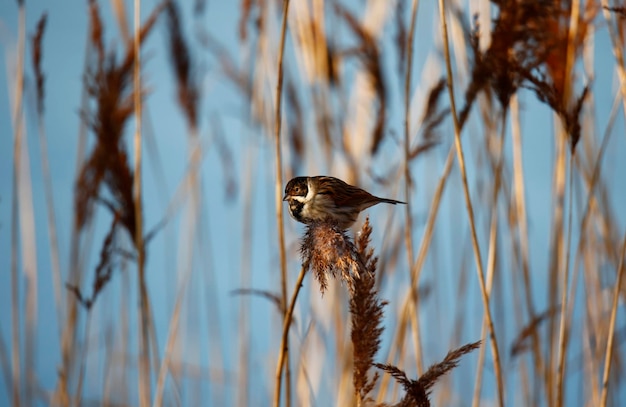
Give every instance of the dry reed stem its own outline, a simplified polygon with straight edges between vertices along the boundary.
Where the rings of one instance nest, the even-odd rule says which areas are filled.
[[[557,390],[556,399],[556,406],[561,407],[563,404],[563,386],[565,370],[565,356],[567,352],[567,342],[568,337],[567,326],[567,318],[569,267],[569,257],[571,242],[571,231],[573,212],[572,192],[573,188],[573,153],[570,153],[568,161],[562,160],[570,164],[563,170],[567,174],[569,166],[569,193],[568,200],[569,206],[566,242],[562,256],[564,256],[563,269],[561,272],[561,287],[562,291],[561,300],[561,311],[560,313],[558,359],[556,381]],[[567,154],[565,148],[562,154]]]
[[[281,382],[282,372],[289,346],[288,337],[296,301],[302,285],[306,272],[309,268],[309,264],[303,264],[295,284],[289,304],[289,307],[285,310],[281,340],[281,345],[279,349],[279,354],[275,377],[274,401],[273,405],[276,407],[280,406]]]
[[[526,205],[525,183],[523,168],[522,144],[520,126],[519,107],[519,103],[517,95],[513,95],[510,101],[509,110],[511,111],[513,151],[513,166],[516,220],[517,220],[519,231],[519,238],[522,261],[522,273],[524,284],[525,301],[528,315],[532,321],[536,315],[533,303],[533,296],[530,272],[530,262],[528,228]],[[544,371],[544,362],[541,350],[537,331],[533,329],[532,338],[533,356],[535,371],[539,374]],[[535,394],[540,393],[536,389]]]
[[[553,189],[553,217],[551,226],[549,272],[549,284],[547,293],[548,299],[548,309],[554,309],[559,307],[558,298],[554,293],[558,293],[558,280],[561,258],[563,251],[563,215],[565,180],[566,168],[567,164],[565,158],[566,143],[563,136],[559,134],[555,141],[555,162],[553,168],[552,191]],[[553,349],[555,345],[555,330],[556,318],[551,318],[548,322],[548,333],[547,346],[550,351],[548,352],[545,375],[548,404],[551,407],[556,399],[555,391],[556,387],[555,382],[555,362]]]
[[[275,94],[274,137],[275,169],[275,189],[276,221],[278,233],[278,239],[281,279],[281,297],[284,310],[287,302],[287,269],[285,245],[285,237],[283,215],[283,211],[282,192],[283,192],[281,135],[282,113],[283,59],[289,7],[289,0],[283,0],[281,30],[278,49],[277,64],[277,74]],[[285,341],[279,352],[279,362],[281,366],[277,367],[277,373],[274,400],[274,405],[278,407],[280,400],[280,392],[282,377],[282,364],[286,362],[288,373],[286,390],[287,396],[287,406],[290,406],[290,391],[288,341],[288,334],[283,337]],[[287,321],[287,316],[285,313],[282,318]]]
[[[412,180],[410,170],[410,116],[411,80],[413,53],[413,46],[414,36],[419,0],[413,0],[411,8],[411,17],[408,37],[406,41],[406,60],[404,90],[404,157],[405,199],[406,203],[405,208],[405,240],[409,269],[409,276],[411,280],[411,286],[410,291],[415,314],[411,321],[412,328],[414,339],[417,371],[420,376],[423,372],[422,351],[419,318],[419,299],[417,295],[417,289],[420,282],[413,279],[415,274],[411,272],[410,266],[413,262],[413,226],[411,208],[411,200]]]
[[[11,394],[13,406],[17,407],[21,406],[21,390],[22,382],[21,375],[20,344],[20,316],[18,254],[18,244],[19,238],[18,229],[19,207],[18,194],[21,164],[21,153],[23,133],[22,120],[22,105],[24,78],[25,24],[25,8],[23,3],[19,3],[17,57],[15,82],[12,118],[14,134],[13,163],[11,220],[11,305],[12,309],[11,320],[12,374],[11,376],[12,390]]]
[[[610,113],[609,120],[602,139],[601,144],[594,162],[591,178],[588,182],[588,191],[580,228],[581,232],[581,236],[578,243],[576,260],[574,270],[578,269],[579,256],[582,255],[587,239],[587,225],[591,217],[596,187],[600,178],[601,163],[603,162],[604,154],[608,145],[609,138],[613,124],[617,115],[619,99],[619,94],[617,94],[614,100],[613,106]],[[592,386],[593,400],[597,400],[597,404],[600,405],[600,394],[597,394],[596,382],[592,380]],[[596,370],[592,367],[593,377],[597,377]],[[595,360],[592,356],[589,361],[593,364]],[[609,342],[613,339],[609,337]],[[619,265],[616,269],[620,270]],[[591,336],[587,335],[588,339]],[[588,304],[587,309],[590,308]]]
[[[444,57],[445,57],[447,76],[447,85],[449,93],[450,105],[454,126],[455,144],[462,180],[465,202],[468,216],[477,271],[485,315],[490,334],[492,354],[497,385],[498,402],[500,407],[504,406],[504,393],[502,373],[501,369],[499,352],[495,329],[493,322],[489,305],[489,298],[486,287],[480,251],[474,219],[474,215],[470,196],[464,157],[460,136],[461,129],[456,110],[454,93],[452,72],[448,39],[446,18],[445,13],[444,0],[439,0],[440,21],[443,34]]]
[[[563,385],[565,370],[565,358],[567,347],[567,300],[569,272],[569,258],[572,230],[571,232],[573,205],[572,199],[573,179],[573,160],[574,148],[578,139],[572,140],[572,146],[570,151],[569,170],[569,207],[567,240],[564,254],[565,258],[562,274],[562,287],[561,309],[559,333],[559,350],[558,354],[556,407],[561,407],[563,404]],[[571,11],[567,43],[566,60],[563,77],[573,76],[573,69],[576,55],[576,40],[580,10],[579,8],[580,4],[578,0],[571,2]],[[563,101],[563,106],[572,94],[571,81],[564,80]],[[579,132],[577,135],[567,134],[567,136],[580,137]],[[578,122],[578,117],[573,118]],[[565,126],[570,127],[566,122]]]
[[[613,359],[615,328],[616,323],[617,311],[619,300],[624,269],[626,268],[624,264],[626,253],[626,232],[623,239],[622,245],[613,296],[607,340],[605,359],[605,365],[602,380],[602,389],[600,407],[605,407],[607,402],[610,372]]]
[[[251,255],[253,248],[252,242],[254,219],[254,198],[256,191],[254,179],[257,159],[255,149],[248,149],[245,153],[244,165],[245,183],[242,185],[244,206],[243,211],[241,257],[241,287],[250,287],[252,283],[251,271],[253,268]],[[239,362],[238,364],[240,373],[243,377],[236,401],[237,405],[245,406],[250,404],[250,373],[252,372],[250,354],[251,345],[250,312],[251,310],[249,297],[243,294],[241,297],[239,315],[239,325],[242,331],[239,337]],[[284,310],[281,309],[279,313],[284,314]]]
[[[501,183],[504,160],[504,150],[506,127],[506,120],[508,108],[504,108],[501,113],[502,117],[501,130],[499,134],[499,139],[500,147],[497,158],[495,170],[495,179],[492,193],[491,210],[491,214],[487,268],[487,287],[486,285],[487,296],[489,301],[492,288],[496,265],[496,261],[498,230],[498,199]],[[480,347],[479,354],[472,405],[474,407],[478,407],[480,399],[484,366],[484,360],[485,352],[484,347]],[[485,336],[487,328],[486,318],[484,314],[481,326],[481,338]]]
[[[158,376],[154,400],[152,406],[155,407],[161,407],[163,402],[163,396],[166,378],[167,374],[170,369],[171,359],[177,339],[181,310],[185,292],[192,273],[192,268],[188,267],[182,278],[176,298],[173,312],[169,323],[168,334],[165,347],[165,355],[158,372]]]
[[[130,43],[132,39],[130,34],[128,18],[127,18],[125,6],[125,2],[121,0],[110,0],[113,11],[114,16],[117,22],[120,32],[121,36],[125,43]]]
[[[149,313],[148,296],[145,278],[145,250],[143,238],[142,176],[141,172],[142,156],[142,139],[141,135],[142,113],[142,96],[140,47],[141,43],[141,0],[134,0],[134,33],[133,50],[134,54],[133,87],[135,124],[134,143],[134,155],[133,197],[135,216],[135,236],[133,236],[137,253],[137,261],[139,289],[139,393],[139,402],[141,407],[146,407],[150,406],[151,390],[151,377],[149,353],[150,349],[149,332]]]
[[[582,218],[580,225],[580,237],[576,251],[576,255],[575,264],[573,270],[578,270],[580,257],[586,252],[584,248],[587,243],[587,226],[591,216],[596,187],[600,178],[601,165],[608,143],[611,132],[612,126],[616,117],[619,100],[619,96],[616,95],[610,115],[609,120],[602,139],[601,144],[596,156],[590,179],[588,181],[588,191]],[[592,391],[595,396],[596,390],[595,381],[592,381]],[[572,315],[573,304],[570,304],[568,315]],[[570,291],[570,296],[573,296],[575,291],[573,287]],[[597,400],[601,396],[597,395],[592,399]],[[587,309],[591,306],[587,303]],[[580,167],[579,172],[584,170]],[[591,362],[595,361],[592,357]],[[580,166],[580,162],[576,163]]]
[[[86,339],[80,349],[80,353],[79,372],[78,381],[73,399],[72,405],[76,406],[80,406],[82,402],[82,393],[85,371],[86,360],[88,356],[89,352],[89,342],[90,344],[89,336],[91,321],[93,315],[91,308],[88,308],[87,315],[84,328],[84,332],[83,337]]]

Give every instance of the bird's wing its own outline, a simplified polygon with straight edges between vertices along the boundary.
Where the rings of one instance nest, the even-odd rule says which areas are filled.
[[[316,177],[317,181],[317,194],[322,195],[326,195],[333,200],[334,204],[338,207],[366,207],[378,202],[378,199],[364,190],[355,186],[353,186],[337,178],[325,176],[327,177]]]

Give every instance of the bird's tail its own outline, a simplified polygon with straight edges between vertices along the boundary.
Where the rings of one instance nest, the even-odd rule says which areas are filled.
[[[383,198],[378,198],[379,200],[379,202],[391,204],[395,205],[398,204],[406,204],[406,202],[391,199]]]

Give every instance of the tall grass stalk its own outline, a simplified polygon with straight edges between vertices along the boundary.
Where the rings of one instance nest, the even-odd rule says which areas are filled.
[[[17,57],[15,69],[15,86],[14,90],[12,119],[14,136],[13,143],[13,161],[11,221],[11,305],[12,309],[11,318],[12,378],[12,402],[14,407],[19,407],[21,403],[22,376],[21,369],[20,332],[21,322],[20,313],[18,255],[18,246],[19,238],[18,231],[19,209],[18,191],[21,175],[21,152],[23,140],[22,111],[22,103],[24,80],[25,29],[26,19],[24,3],[19,1]]]
[[[456,110],[455,102],[454,89],[447,30],[446,11],[444,4],[444,0],[439,0],[439,7],[441,28],[443,33],[444,56],[446,65],[447,79],[447,85],[449,94],[451,113],[454,125],[455,144],[461,175],[465,202],[467,210],[476,265],[486,320],[489,329],[494,369],[497,384],[498,404],[501,407],[504,405],[504,391],[498,344],[489,304],[489,297],[486,286],[477,234],[474,220],[474,216],[467,178],[464,156],[460,136],[461,129]]]
[[[570,246],[571,244],[571,231],[573,212],[573,205],[572,201],[573,189],[573,154],[569,154],[569,158],[568,163],[569,172],[568,176],[569,180],[568,202],[569,206],[566,243],[564,249],[563,269],[561,273],[561,290],[561,299],[559,333],[559,344],[557,372],[557,391],[556,406],[561,407],[563,404],[563,389],[565,369],[565,356],[567,352],[568,324],[567,318],[568,312],[568,294]],[[567,168],[564,173],[568,173]]]
[[[572,148],[569,155],[569,196],[568,203],[569,207],[566,245],[564,255],[561,286],[562,291],[559,336],[558,366],[557,369],[557,389],[556,406],[561,407],[563,404],[563,383],[565,371],[565,358],[568,334],[567,329],[567,297],[568,289],[570,248],[572,230],[571,232],[573,205],[572,199],[573,179],[573,158],[574,152]],[[566,62],[564,68],[564,73],[565,77],[573,76],[573,71],[575,59],[575,40],[577,35],[578,25],[580,14],[580,1],[573,1],[571,4],[571,11],[567,45]],[[566,80],[563,93],[564,98],[569,98],[569,95],[574,93],[571,87],[571,82]]]
[[[275,177],[275,192],[276,214],[281,280],[281,307],[284,311],[283,318],[284,322],[288,322],[286,313],[287,297],[287,267],[285,247],[282,194],[283,191],[281,134],[282,112],[283,61],[289,6],[289,0],[283,0],[281,30],[278,50],[277,65],[277,74],[275,94],[274,129]],[[280,391],[281,387],[283,363],[286,364],[287,371],[286,386],[286,405],[290,407],[290,382],[289,365],[288,342],[288,334],[283,337],[285,342],[279,351],[279,365],[277,369],[276,385],[274,397],[274,405],[278,407],[280,400]],[[286,325],[288,330],[289,324]]]
[[[608,390],[609,380],[613,357],[615,334],[615,328],[617,315],[617,311],[621,289],[621,285],[625,267],[624,265],[626,253],[626,232],[622,241],[622,246],[620,252],[619,264],[617,268],[617,275],[615,283],[612,302],[607,340],[606,350],[604,364],[604,369],[602,379],[602,389],[600,407],[605,407],[608,399]]]
[[[495,180],[492,192],[491,211],[491,216],[489,232],[489,243],[487,265],[486,288],[486,293],[489,301],[491,294],[496,266],[498,242],[498,199],[502,181],[502,174],[504,162],[504,151],[506,128],[506,122],[508,109],[504,108],[501,113],[501,126],[498,139],[499,146],[499,150],[495,159],[494,176]],[[485,348],[481,346],[479,353],[472,406],[477,407],[479,404],[482,385],[482,378],[484,370],[484,364]],[[481,331],[481,338],[485,337],[488,327],[484,313]]]
[[[296,281],[288,307],[285,310],[279,353],[278,361],[276,369],[275,381],[274,398],[273,406],[277,407],[280,405],[281,385],[282,372],[288,353],[288,349],[289,343],[288,338],[296,302],[306,273],[309,265],[303,265]]]
[[[520,112],[518,96],[514,95],[511,99],[509,109],[511,113],[512,129],[511,129],[513,148],[513,178],[515,198],[515,208],[521,257],[522,274],[525,304],[527,313],[531,321],[535,319],[536,314],[533,299],[533,291],[531,282],[530,267],[530,256],[528,232],[528,225],[526,205],[526,197],[524,172],[523,163],[523,150],[521,137]],[[531,343],[533,354],[533,358],[535,371],[539,373],[534,379],[535,385],[538,383],[541,373],[545,371],[544,366],[544,362],[539,341],[539,336],[537,330],[533,329],[531,335]],[[538,388],[535,388],[534,395],[534,402],[538,403],[540,393]]]
[[[137,259],[139,299],[139,402],[141,407],[146,407],[150,406],[151,390],[151,383],[149,327],[149,317],[148,296],[145,275],[145,250],[143,236],[142,175],[141,169],[142,161],[142,139],[141,134],[142,110],[141,58],[141,0],[134,0],[134,39],[133,43],[134,61],[134,67],[133,71],[135,130],[134,139],[134,159],[133,198],[135,210],[135,245],[137,252]]]
[[[405,210],[405,243],[409,268],[409,276],[411,280],[411,286],[410,291],[414,308],[413,315],[411,322],[414,339],[415,353],[417,370],[420,376],[423,372],[422,352],[419,317],[419,300],[417,293],[419,281],[414,280],[414,274],[410,272],[410,266],[413,262],[413,233],[412,208],[411,202],[412,180],[410,169],[410,111],[412,67],[414,39],[414,35],[416,23],[419,0],[413,0],[411,8],[411,17],[408,36],[406,43],[406,60],[404,90],[404,159],[405,199],[406,203]]]

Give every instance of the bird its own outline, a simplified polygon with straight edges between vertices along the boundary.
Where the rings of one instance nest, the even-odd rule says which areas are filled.
[[[309,224],[319,221],[330,221],[337,224],[342,229],[347,229],[355,223],[360,212],[372,206],[380,203],[397,204],[406,204],[406,202],[375,196],[360,188],[349,184],[337,178],[330,176],[301,176],[291,179],[286,185],[283,201],[288,202],[289,215],[297,221],[305,224]]]

